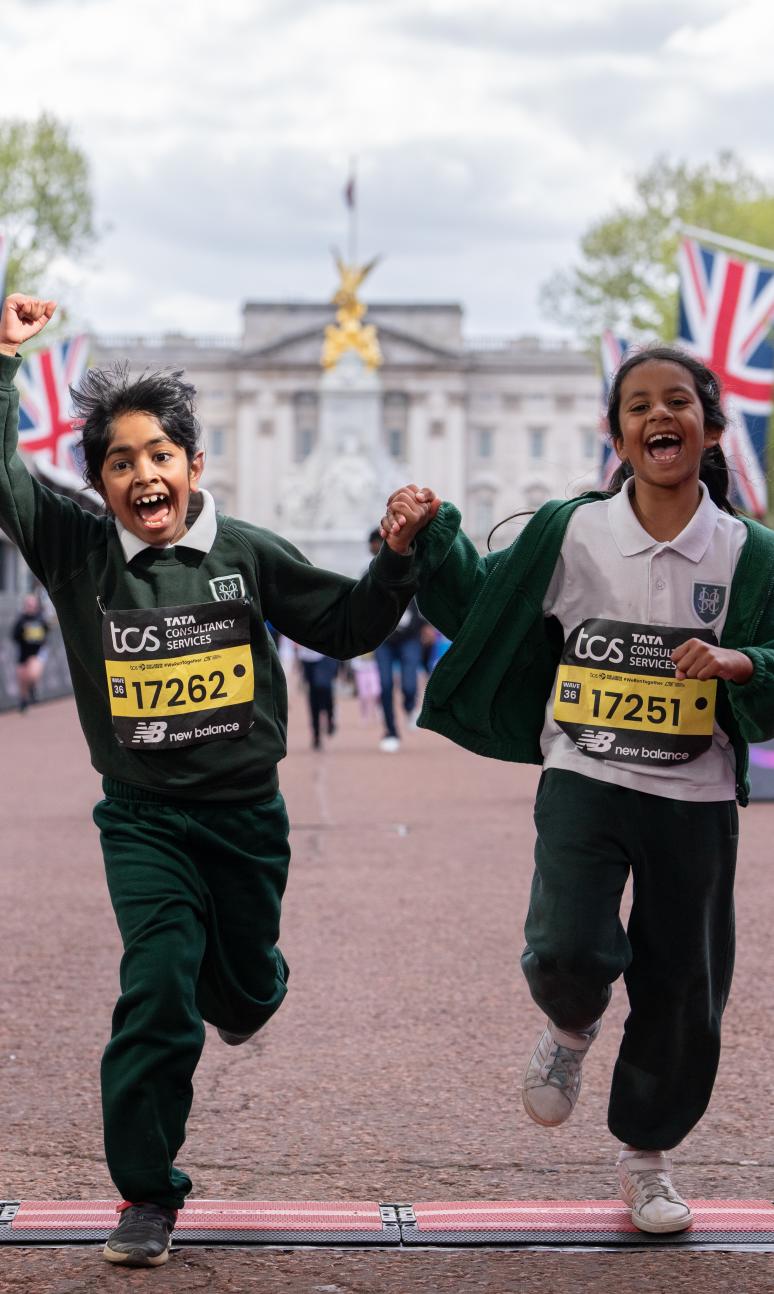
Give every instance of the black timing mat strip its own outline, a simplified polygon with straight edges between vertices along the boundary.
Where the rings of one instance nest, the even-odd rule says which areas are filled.
[[[696,1221],[689,1230],[669,1235],[649,1235],[634,1228],[626,1207],[619,1201],[473,1201],[420,1203],[239,1201],[191,1200],[180,1213],[174,1235],[174,1245],[277,1245],[449,1247],[523,1246],[600,1247],[685,1246],[774,1248],[774,1205],[763,1200],[691,1201]],[[0,1203],[0,1243],[60,1245],[103,1242],[118,1220],[115,1201],[9,1201]]]
[[[393,1220],[395,1211],[382,1212],[377,1202],[344,1202],[217,1201],[193,1200],[180,1212],[174,1234],[174,1244],[274,1245],[281,1244],[316,1245],[399,1245],[399,1228]],[[119,1221],[115,1201],[24,1201],[0,1203],[0,1243],[22,1244],[27,1243],[64,1244],[104,1241]]]
[[[683,1232],[654,1236],[639,1230],[631,1222],[629,1210],[620,1200],[602,1201],[572,1201],[450,1202],[418,1203],[413,1206],[415,1220],[402,1225],[402,1243],[407,1246],[500,1246],[517,1245],[629,1247],[647,1245],[774,1247],[774,1206],[768,1201],[690,1201],[695,1223]]]

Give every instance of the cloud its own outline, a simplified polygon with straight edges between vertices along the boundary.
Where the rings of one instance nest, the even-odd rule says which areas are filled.
[[[35,115],[44,108],[66,121],[92,163],[98,223],[108,230],[72,297],[91,322],[103,327],[187,327],[200,315],[234,329],[245,297],[328,297],[333,283],[329,249],[347,238],[342,192],[352,155],[357,155],[359,252],[385,254],[369,288],[376,296],[457,299],[468,306],[471,327],[516,332],[541,328],[536,290],[552,271],[572,261],[582,231],[629,195],[632,175],[659,154],[705,162],[722,146],[739,147],[764,173],[770,172],[768,57],[774,20],[760,0],[547,0],[539,5],[498,0],[373,0],[220,0],[216,13],[201,0],[183,6],[135,0],[2,0],[5,44],[0,115]]]
[[[390,24],[400,28],[402,33],[438,48],[446,46],[483,49],[491,52],[552,59],[614,53],[644,55],[657,53],[681,23],[693,17],[697,21],[723,9],[719,0],[684,0],[678,14],[673,0],[657,0],[652,4],[611,3],[607,0],[582,5],[564,0],[546,0],[539,6],[517,4],[506,6],[492,0],[480,0],[476,6],[453,4],[432,4],[419,9],[413,4],[391,9]]]

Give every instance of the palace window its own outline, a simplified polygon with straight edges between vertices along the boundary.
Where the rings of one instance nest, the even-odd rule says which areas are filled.
[[[475,432],[475,448],[476,456],[480,459],[489,459],[493,456],[494,448],[494,433],[492,428],[478,428]]]
[[[295,393],[293,399],[294,421],[294,458],[296,462],[302,462],[310,455],[314,447],[317,437],[319,414],[318,396],[315,392],[301,391]]]
[[[529,458],[533,461],[540,461],[545,457],[546,437],[546,427],[533,426],[528,428],[528,434]]]
[[[408,438],[408,396],[402,392],[386,392],[383,398],[382,410],[384,439],[388,453],[394,459],[403,461],[407,458]]]

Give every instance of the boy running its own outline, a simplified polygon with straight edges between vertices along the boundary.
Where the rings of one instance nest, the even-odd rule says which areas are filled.
[[[266,1023],[285,997],[289,969],[276,943],[289,858],[287,818],[276,766],[286,753],[287,698],[284,674],[265,620],[293,641],[342,660],[372,650],[391,632],[415,592],[413,548],[398,534],[383,546],[359,582],[313,567],[293,546],[271,532],[216,513],[212,497],[199,486],[204,463],[193,406],[194,389],[177,374],[150,373],[131,381],[126,370],[89,371],[74,398],[82,426],[87,481],[105,500],[106,515],[95,516],[36,482],[18,454],[17,347],[44,329],[56,305],[17,293],[6,298],[0,318],[0,522],[54,603],[66,646],[80,721],[105,793],[93,812],[100,831],[109,891],[125,949],[120,968],[121,991],[101,1069],[107,1168],[124,1201],[103,1254],[109,1262],[152,1267],[166,1262],[176,1215],[193,1183],[175,1163],[192,1100],[192,1081],[210,1021],[228,1045],[242,1044]],[[425,516],[426,504],[417,500],[415,520]]]

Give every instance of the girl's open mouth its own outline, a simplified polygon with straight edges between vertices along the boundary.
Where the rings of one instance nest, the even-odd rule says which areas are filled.
[[[682,446],[681,438],[675,433],[663,432],[650,437],[646,443],[646,449],[649,455],[658,462],[668,463],[674,460],[680,453]]]
[[[163,527],[169,519],[171,512],[170,500],[168,495],[158,492],[143,496],[136,500],[133,506],[136,513],[144,526],[154,529]]]

